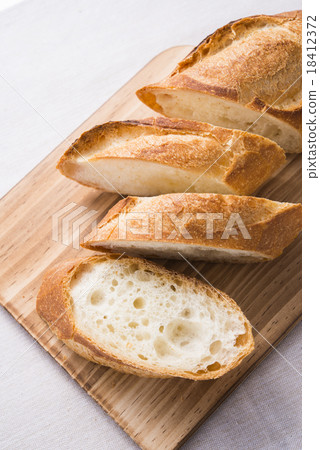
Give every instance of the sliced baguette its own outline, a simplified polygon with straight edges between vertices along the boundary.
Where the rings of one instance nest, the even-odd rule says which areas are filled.
[[[286,161],[284,151],[275,143],[263,137],[235,130],[229,130],[198,122],[160,118],[151,118],[139,121],[111,122],[98,126],[84,133],[63,155],[57,166],[62,174],[83,184],[110,192],[118,192],[126,194],[149,196],[173,192],[183,192],[188,189],[192,192],[211,192],[243,194],[252,193]]]
[[[262,135],[275,141],[287,152],[301,152],[301,120],[302,116],[301,83],[302,54],[301,31],[301,10],[273,16],[263,15],[240,19],[221,28],[201,42],[186,58],[180,62],[172,73],[162,81],[145,87],[137,91],[138,98],[152,109],[166,116],[197,120],[228,128],[236,128]]]
[[[114,255],[95,256],[66,262],[52,268],[45,276],[37,298],[37,312],[49,325],[54,333],[69,347],[84,358],[120,371],[146,377],[179,377],[197,380],[205,380],[219,377],[238,365],[253,349],[254,343],[250,324],[234,301],[224,293],[196,279],[189,278],[144,260],[112,254]]]
[[[156,258],[166,258],[179,259],[183,257],[199,260],[237,262],[253,262],[266,261],[278,257],[301,231],[301,204],[281,203],[262,198],[228,195],[187,193],[185,194],[170,194],[148,198],[129,197],[118,202],[86,239],[82,246],[89,249],[103,251],[127,252],[134,255]]]

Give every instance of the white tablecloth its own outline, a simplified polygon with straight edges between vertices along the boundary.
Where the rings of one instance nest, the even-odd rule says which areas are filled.
[[[0,194],[4,194],[54,148],[65,137],[92,113],[156,54],[171,46],[197,43],[218,27],[236,18],[259,13],[273,13],[300,8],[300,2],[295,0],[231,1],[204,0],[156,1],[122,0],[113,1],[99,0],[26,0],[0,13],[1,174],[0,179]],[[33,339],[4,310],[0,308],[0,331],[1,373],[18,360],[0,380],[1,400],[0,447],[11,449],[21,448],[28,449],[133,449],[137,446],[64,371],[38,344],[33,345]],[[299,325],[278,348],[285,359],[274,351],[219,409],[205,423],[185,445],[184,449],[295,449],[301,447],[301,378],[289,364],[301,370],[301,329]]]

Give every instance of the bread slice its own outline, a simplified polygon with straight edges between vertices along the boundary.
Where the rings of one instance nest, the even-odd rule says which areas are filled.
[[[229,130],[198,122],[160,118],[152,118],[139,121],[111,122],[98,126],[84,133],[63,155],[57,166],[62,174],[83,184],[110,192],[147,196],[173,192],[183,192],[188,189],[192,192],[211,192],[245,194],[252,193],[286,161],[284,151],[275,143],[262,137],[236,130]]]
[[[234,301],[225,294],[205,283],[165,269],[146,260],[117,255],[104,255],[68,261],[52,268],[45,276],[37,298],[37,312],[49,325],[54,333],[69,347],[84,358],[120,371],[146,377],[179,377],[197,380],[205,380],[219,377],[238,365],[253,349],[254,343],[250,324]]]
[[[148,198],[129,197],[117,203],[86,239],[82,246],[89,249],[103,251],[127,252],[134,255],[142,255],[154,258],[167,258],[178,259],[182,257],[197,260],[237,262],[256,262],[270,260],[279,256],[287,246],[291,243],[301,230],[301,204],[281,203],[262,198],[228,195],[188,193],[184,194],[171,194]]]
[[[301,81],[302,60],[301,25],[301,10],[274,16],[262,15],[240,19],[221,28],[201,42],[186,58],[180,62],[172,73],[162,81],[145,87],[137,91],[138,98],[152,109],[166,116],[208,122],[218,126],[247,130],[274,140],[287,152],[301,152],[301,128],[302,110]]]

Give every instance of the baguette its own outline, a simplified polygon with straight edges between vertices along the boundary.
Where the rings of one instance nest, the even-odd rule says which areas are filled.
[[[235,262],[255,262],[271,260],[279,256],[287,246],[291,243],[301,230],[301,204],[281,203],[262,198],[229,195],[189,193],[185,194],[171,194],[148,198],[129,197],[118,202],[86,239],[82,246],[91,250],[120,252],[125,251],[133,255],[177,259],[183,256],[190,259],[199,260]]]
[[[119,259],[119,255],[103,255],[84,258],[66,262],[52,268],[45,276],[37,298],[37,312],[49,325],[54,333],[68,346],[78,354],[91,361],[108,366],[120,371],[145,377],[157,377],[161,378],[178,377],[200,380],[218,378],[239,364],[253,349],[254,343],[250,324],[234,301],[225,294],[202,282],[167,270],[151,262],[125,256]]]
[[[210,192],[244,194],[251,194],[285,162],[285,152],[275,143],[263,137],[236,130],[229,130],[198,122],[160,118],[151,118],[139,121],[111,122],[98,126],[84,133],[63,155],[57,166],[62,174],[83,184],[110,192],[118,192],[125,194],[149,196],[173,192],[183,192],[187,190],[198,192]]]
[[[144,87],[137,91],[138,98],[152,109],[166,116],[197,120],[228,128],[238,128],[262,135],[275,141],[287,152],[301,152],[301,133],[302,107],[301,84],[302,56],[301,29],[302,23],[300,10],[273,16],[263,15],[244,18],[231,23],[219,29],[199,44],[185,59],[181,61],[170,75],[160,82]]]

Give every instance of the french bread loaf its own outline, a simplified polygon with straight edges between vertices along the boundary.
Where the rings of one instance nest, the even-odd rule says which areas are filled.
[[[283,251],[297,236],[301,229],[301,204],[281,203],[262,198],[229,195],[188,193],[184,194],[170,194],[154,197],[128,197],[118,202],[85,240],[82,246],[91,250],[125,252],[130,254],[155,258],[166,258],[179,259],[183,256],[196,260],[236,262],[257,262],[270,260],[279,256]]]
[[[179,377],[197,380],[206,380],[219,377],[238,365],[253,349],[254,343],[250,324],[235,302],[224,293],[202,282],[165,269],[153,263],[141,259],[111,254],[102,256],[96,256],[69,261],[52,268],[45,276],[37,298],[37,312],[49,325],[54,333],[69,347],[84,358],[120,371],[146,377]]]
[[[148,196],[188,190],[192,192],[210,192],[244,194],[251,194],[285,162],[285,152],[275,143],[266,138],[237,130],[231,130],[193,121],[177,120],[162,118],[151,118],[139,121],[111,122],[98,126],[84,133],[63,155],[57,166],[62,174],[83,184],[110,192]]]
[[[228,128],[236,128],[262,135],[275,141],[287,152],[301,152],[301,122],[302,114],[301,79],[302,57],[301,29],[302,25],[301,10],[272,16],[264,15],[244,18],[228,24],[206,38],[183,60],[179,63],[173,72],[161,82],[146,86],[137,91],[138,98],[152,109],[166,116],[197,120]]]

